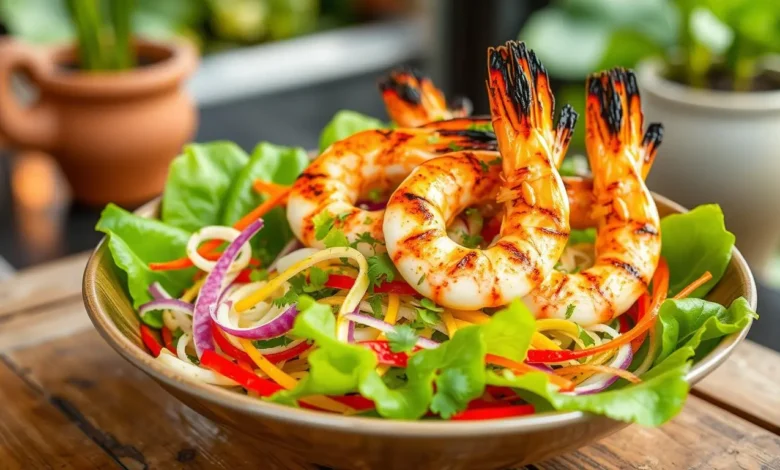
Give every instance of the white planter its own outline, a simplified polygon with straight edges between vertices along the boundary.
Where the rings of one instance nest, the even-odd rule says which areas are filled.
[[[705,203],[719,203],[725,212],[727,228],[736,235],[736,244],[758,275],[765,275],[770,262],[780,244],[780,91],[745,93],[699,90],[666,80],[659,73],[662,64],[650,61],[639,65],[638,74],[646,122],[663,122],[664,138],[648,180],[651,189],[690,208]]]

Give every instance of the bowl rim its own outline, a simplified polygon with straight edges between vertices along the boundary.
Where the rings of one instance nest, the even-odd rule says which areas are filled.
[[[207,384],[179,375],[162,364],[120,332],[109,316],[99,308],[96,275],[100,257],[109,255],[105,235],[90,255],[83,277],[83,297],[87,312],[96,329],[108,344],[133,365],[168,387],[173,387],[209,403],[260,418],[284,421],[288,424],[324,430],[337,430],[376,436],[403,436],[409,438],[445,438],[468,437],[474,435],[500,435],[524,433],[568,425],[581,424],[597,419],[611,419],[579,411],[554,411],[527,416],[485,421],[407,421],[355,416],[346,416],[292,407],[260,400],[233,392],[221,387]],[[719,345],[699,362],[693,365],[686,375],[686,380],[692,386],[722,364],[745,338],[752,324],[752,318],[745,328],[725,337]],[[752,309],[756,309],[757,296],[755,280],[744,258],[735,247],[732,251],[732,259],[745,286],[744,296]],[[135,214],[151,218],[161,203],[159,197],[136,209]],[[679,212],[688,212],[682,206],[662,196],[653,193],[654,199]]]

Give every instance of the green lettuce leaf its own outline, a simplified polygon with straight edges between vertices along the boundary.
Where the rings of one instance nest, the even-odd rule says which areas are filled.
[[[206,225],[217,225],[222,223],[224,217],[223,210],[226,196],[234,180],[249,161],[247,154],[233,142],[217,142],[202,144],[191,144],[185,147],[184,152],[171,163],[162,200],[161,219],[168,224],[190,232],[195,231]]]
[[[571,245],[582,243],[595,243],[597,232],[595,228],[589,228],[585,229],[571,229],[568,244]]]
[[[135,308],[152,299],[148,292],[148,286],[157,280],[171,295],[179,295],[184,288],[191,284],[194,268],[182,270],[166,271],[153,271],[148,268],[148,263],[166,261],[177,258],[184,255],[189,233],[156,220],[138,217],[110,203],[103,211],[95,229],[108,235],[108,246],[115,263],[127,275],[127,286]],[[158,328],[162,325],[160,313],[154,312],[144,317],[144,321]]]
[[[720,280],[730,260],[735,240],[734,235],[725,229],[723,212],[717,204],[699,206],[687,213],[669,215],[661,221],[662,243],[662,253],[669,266],[670,274],[669,295],[673,296],[708,270],[714,278],[694,291],[689,297],[702,298]]]
[[[687,343],[695,334],[700,333],[699,341],[705,341],[715,339],[744,329],[750,321],[758,317],[756,313],[752,311],[746,299],[739,297],[727,309],[719,304],[700,299],[690,298],[680,300],[668,299],[661,305],[656,331],[656,340],[659,347],[659,353],[656,362],[662,361],[668,357],[679,347]]]
[[[284,185],[291,185],[310,162],[306,151],[298,147],[288,147],[262,142],[256,146],[248,162],[240,171],[235,178],[224,199],[221,224],[232,225],[265,199],[251,188],[255,180],[259,179]],[[251,241],[255,253],[266,266],[293,236],[286,218],[286,212],[279,206],[263,216],[265,227]]]
[[[555,386],[549,383],[547,373],[537,372],[516,376],[509,371],[504,371],[500,374],[491,371],[487,372],[487,384],[505,386],[532,393],[548,402],[557,411],[581,411],[607,416],[613,419],[640,424],[646,426],[657,426],[664,423],[679,413],[682,408],[689,389],[685,376],[690,366],[684,359],[670,365],[661,372],[638,384],[590,395],[570,395],[558,392]]]
[[[335,142],[346,138],[356,133],[367,130],[388,128],[387,124],[377,119],[349,110],[343,110],[336,113],[329,123],[326,125],[321,133],[319,143],[320,153]]]

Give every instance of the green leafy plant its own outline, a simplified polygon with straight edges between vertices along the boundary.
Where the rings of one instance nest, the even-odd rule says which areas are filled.
[[[79,65],[81,69],[94,71],[107,70],[122,70],[134,67],[137,61],[131,44],[132,34],[131,21],[135,0],[114,0],[110,2],[102,2],[98,0],[67,0],[67,8],[76,31],[79,54]]]
[[[554,77],[569,80],[581,80],[590,72],[620,65],[630,67],[648,56],[659,56],[665,61],[667,77],[694,87],[710,86],[710,78],[716,71],[729,75],[731,87],[737,90],[749,89],[760,70],[760,58],[780,51],[780,2],[773,0],[637,0],[630,2],[615,0],[558,0],[548,7],[537,12],[531,17],[518,36],[535,50]]]

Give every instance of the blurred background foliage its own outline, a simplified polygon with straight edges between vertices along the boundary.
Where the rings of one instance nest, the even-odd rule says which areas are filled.
[[[548,6],[532,14],[517,36],[535,50],[557,84],[558,106],[569,102],[577,109],[584,109],[584,78],[588,73],[617,66],[634,67],[643,59],[656,58],[663,61],[667,78],[694,87],[733,90],[756,90],[768,87],[761,79],[764,68],[763,59],[780,51],[780,0],[553,0]],[[578,150],[584,147],[584,120],[580,119],[573,144]]]
[[[154,39],[167,39],[178,36],[187,38],[199,46],[205,54],[229,48],[288,38],[326,29],[330,29],[356,23],[368,19],[377,8],[370,8],[371,4],[382,3],[354,0],[136,0],[132,22],[134,31],[141,36]],[[75,37],[75,31],[69,19],[65,0],[0,0],[0,21],[10,34],[21,38],[29,42],[41,44],[69,41]],[[379,5],[379,9],[392,10],[392,6]],[[112,0],[90,0],[109,4]],[[395,2],[402,5],[408,2]]]

